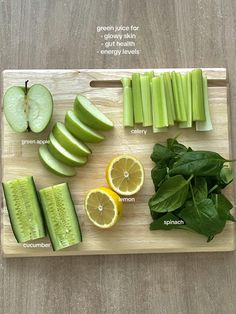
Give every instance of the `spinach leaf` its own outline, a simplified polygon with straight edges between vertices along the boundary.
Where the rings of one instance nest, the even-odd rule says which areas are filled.
[[[169,174],[172,176],[174,175],[181,174],[185,176],[189,176],[192,174],[196,176],[215,176],[219,174],[226,160],[217,153],[209,151],[194,151],[190,152],[185,152],[180,158],[174,165]]]
[[[234,222],[236,222],[236,221],[235,217],[231,214],[229,213],[227,221],[228,220]]]
[[[178,175],[167,179],[162,184],[155,194],[149,201],[149,207],[152,211],[161,212],[169,212],[173,211],[177,209],[183,205],[187,197],[189,188],[189,180],[185,180],[183,176],[182,175]]]
[[[232,169],[230,167],[226,167],[226,166],[222,168],[219,175],[218,181],[218,185],[222,188],[224,188],[233,181],[233,176]]]
[[[156,220],[160,218],[166,214],[167,213],[160,213],[150,210],[150,213],[153,220]]]
[[[218,178],[215,176],[206,176],[205,179],[206,179],[208,191],[210,190],[217,185],[218,185]]]
[[[195,177],[193,181],[194,182],[193,191],[194,197],[196,201],[196,202],[200,202],[202,199],[206,199],[208,195],[207,181],[206,180],[204,177]]]
[[[149,205],[150,211],[153,221],[150,226],[150,230],[166,229],[167,230],[175,228],[197,232],[204,235],[211,241],[215,235],[223,230],[227,220],[236,221],[229,211],[233,208],[232,204],[220,191],[233,181],[233,176],[231,168],[224,165],[226,161],[230,162],[236,160],[226,160],[217,153],[210,151],[194,151],[190,148],[178,142],[176,138],[168,138],[165,146],[158,143],[154,146],[151,158],[156,164],[151,173],[156,193],[149,201]],[[181,223],[183,218],[184,224]]]
[[[174,153],[169,149],[163,145],[159,144],[155,144],[153,148],[153,153],[151,155],[151,159],[156,163],[160,161],[167,161],[174,157],[175,157],[175,153]]]
[[[221,194],[212,193],[211,196],[211,198],[216,208],[221,219],[226,220],[232,220],[232,217],[234,222],[234,217],[230,214],[230,210],[233,208],[233,204],[229,201],[225,195]]]
[[[165,178],[167,174],[167,166],[162,162],[158,162],[154,168],[152,169],[151,174],[152,179],[154,184],[155,190],[156,191],[161,184]]]
[[[179,217],[183,219],[187,226],[193,230],[208,237],[208,242],[213,239],[214,235],[222,231],[225,225],[225,220],[221,219],[212,200],[210,199],[204,199],[199,202],[192,202],[192,205],[184,208],[179,214]]]
[[[187,152],[188,148],[184,145],[180,143],[175,139],[177,138],[170,138],[168,139],[167,140],[167,148],[169,149],[176,154],[181,154],[185,152]]]
[[[158,229],[170,230],[176,228],[180,228],[183,224],[184,226],[184,221],[181,219],[177,217],[172,213],[168,213],[166,214],[165,214],[160,218],[153,221],[150,225],[150,230],[160,230]]]

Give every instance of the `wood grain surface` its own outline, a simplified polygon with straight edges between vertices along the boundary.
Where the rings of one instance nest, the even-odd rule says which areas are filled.
[[[227,67],[230,86],[229,95],[231,106],[232,150],[235,157],[236,134],[234,129],[236,118],[236,65],[235,61],[236,49],[236,4],[234,0],[119,0],[115,1],[99,0],[1,0],[0,5],[0,64],[1,70],[8,68],[76,68],[108,68]],[[17,259],[1,259],[0,270],[0,298],[1,312],[5,314],[78,313],[159,314],[223,314],[234,313],[236,305],[236,272],[235,268],[236,252],[230,253],[148,254],[138,255],[93,256]],[[96,53],[101,41],[96,33],[96,25],[135,24],[141,26],[137,42],[142,50],[141,56],[101,56]]]
[[[235,226],[233,222],[228,222],[223,232],[208,244],[205,237],[191,232],[181,230],[163,231],[149,231],[149,225],[151,221],[150,212],[147,204],[154,191],[153,183],[151,179],[151,170],[153,166],[150,156],[153,146],[157,142],[165,143],[167,137],[174,137],[180,132],[179,128],[172,128],[166,133],[153,133],[151,128],[142,128],[148,134],[131,134],[131,128],[122,128],[123,114],[123,88],[91,87],[91,82],[104,82],[119,81],[123,77],[130,77],[133,72],[145,72],[146,70],[137,69],[131,70],[100,70],[82,70],[6,70],[2,73],[3,93],[12,85],[21,86],[27,78],[31,84],[40,83],[48,87],[52,93],[54,101],[54,111],[53,118],[48,128],[42,134],[16,134],[9,126],[4,116],[2,122],[2,149],[3,181],[14,179],[23,175],[33,176],[38,189],[64,182],[68,182],[79,218],[83,236],[83,243],[53,253],[49,239],[41,239],[32,243],[38,243],[44,247],[31,247],[17,243],[11,228],[5,202],[2,212],[2,251],[6,257],[58,256],[73,255],[113,254],[177,252],[235,251]],[[40,162],[37,156],[38,144],[22,144],[22,140],[29,141],[46,140],[55,122],[59,121],[63,122],[66,111],[72,108],[75,95],[79,93],[87,97],[114,122],[114,129],[108,133],[104,133],[105,141],[99,144],[89,145],[93,152],[87,164],[83,167],[78,169],[75,177],[66,179],[51,174]],[[98,229],[90,222],[85,213],[83,203],[89,190],[106,184],[105,171],[108,161],[120,154],[130,154],[138,157],[144,166],[145,172],[145,180],[143,188],[135,197],[135,202],[124,202],[124,212],[118,224],[111,229],[105,230]],[[230,145],[228,127],[228,114],[226,69],[202,69],[212,86],[208,88],[210,109],[214,128],[212,132],[196,132],[195,128],[187,129],[182,129],[179,139],[187,145],[195,149],[217,151],[228,160],[230,156]],[[232,202],[234,200],[232,188],[227,191]],[[163,72],[167,69],[153,69],[155,74]],[[174,69],[182,73],[190,69]],[[221,86],[216,86],[221,82]]]

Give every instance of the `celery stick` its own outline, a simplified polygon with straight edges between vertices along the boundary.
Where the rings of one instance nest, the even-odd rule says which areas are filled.
[[[193,121],[203,121],[206,119],[205,115],[204,104],[203,89],[203,85],[202,70],[200,69],[194,69],[192,72],[192,105],[193,117]]]
[[[151,97],[151,103],[152,101],[152,79],[155,75],[154,76],[154,71],[148,71],[150,72],[145,72],[144,75],[147,75],[149,78],[150,87]]]
[[[177,72],[177,80],[178,94],[179,98],[180,110],[181,116],[180,121],[187,121],[187,118],[186,107],[184,95],[183,88],[182,78],[181,73]]]
[[[176,120],[175,106],[174,103],[173,89],[172,87],[171,76],[169,72],[166,72],[162,75],[164,75],[164,79],[165,85],[166,95],[167,107],[171,112],[173,120]],[[170,125],[170,122],[169,123]]]
[[[187,120],[188,121],[179,123],[179,127],[182,128],[191,128],[192,126],[192,87],[191,76],[191,72],[187,72],[186,74],[182,74],[182,81],[183,91],[185,102],[187,118]]]
[[[166,104],[165,93],[164,80],[159,76],[152,78],[152,94],[153,114],[153,124],[154,128],[158,128],[156,129],[167,127],[168,125],[168,118]]]
[[[150,83],[149,76],[145,75],[141,75],[140,77],[141,89],[142,100],[143,116],[143,127],[152,126],[152,115],[151,96]]]
[[[151,81],[154,76],[154,71],[148,71],[150,72],[145,72],[144,75],[147,75],[149,77],[150,83]]]
[[[187,117],[186,113],[184,100],[183,93],[182,82],[180,73],[173,72],[171,73],[172,77],[173,90],[175,106],[176,117],[176,121],[180,122],[187,121]]]
[[[131,79],[127,78],[123,78],[121,79],[123,86],[123,126],[126,127],[133,127],[134,125],[134,117],[133,104],[133,100],[131,84]]]
[[[180,109],[178,93],[177,82],[176,74],[177,73],[173,72],[171,74],[173,90],[174,101],[176,117],[176,121],[179,121],[180,117]]]
[[[157,128],[153,126],[153,133],[157,133],[166,132],[168,131],[168,127],[158,128]]]
[[[131,79],[127,77],[123,77],[121,80],[123,87],[131,87],[131,83],[132,83]]]
[[[213,129],[211,118],[209,105],[208,98],[208,90],[207,77],[205,76],[203,76],[203,86],[204,104],[205,114],[206,120],[204,121],[196,121],[196,130],[199,131],[209,131]]]
[[[173,110],[174,108],[172,106],[169,91],[166,85],[167,85],[167,83],[165,77],[165,72],[164,74],[160,74],[160,76],[164,83],[165,95],[167,111],[168,121],[168,125],[173,126],[174,124],[174,119]]]
[[[154,77],[151,82],[152,90],[152,102],[153,120],[153,128],[157,128],[158,114],[158,107],[159,99],[161,98],[160,87],[160,78],[158,77]]]
[[[134,115],[134,119],[135,123],[143,123],[143,119],[142,102],[141,88],[140,79],[140,74],[138,73],[133,73],[132,76],[132,89],[133,99]]]
[[[151,101],[151,105],[152,119],[153,117],[153,112],[152,97],[152,78],[155,76],[153,71],[149,72],[146,72],[145,75],[147,75],[149,78],[150,87]]]
[[[164,79],[163,75],[160,75],[160,82],[161,92],[162,108],[161,106],[162,110],[163,119],[165,126],[168,126],[169,124],[168,115],[168,111],[166,101],[165,86]]]

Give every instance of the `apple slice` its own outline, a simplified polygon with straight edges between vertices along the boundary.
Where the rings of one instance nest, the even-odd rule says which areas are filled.
[[[104,115],[97,107],[92,104],[90,100],[89,100],[85,97],[81,95],[78,95],[75,99],[74,105],[74,109],[77,116],[80,120],[92,128],[96,129],[97,130],[105,130],[105,131],[113,128],[113,122]]]
[[[66,113],[65,120],[65,125],[68,130],[77,138],[85,142],[92,143],[96,143],[100,142],[105,139],[104,138],[104,137],[86,125],[81,121],[78,119],[74,112],[70,110]]]
[[[51,118],[53,110],[53,101],[52,96],[48,89],[44,86],[40,84],[32,85],[29,89],[27,86],[28,81],[25,82],[25,87],[11,86],[6,92],[3,99],[4,113],[7,120],[12,129],[17,132],[24,132],[28,130],[35,133],[39,133],[43,131],[47,126]]]
[[[79,140],[74,137],[67,129],[63,123],[59,122],[57,122],[54,126],[52,132],[58,142],[67,150],[71,153],[78,156],[87,156],[92,153],[88,146]]]
[[[49,150],[54,157],[58,160],[70,166],[80,166],[84,165],[87,161],[87,157],[81,156],[80,157],[73,154],[66,150],[56,139],[52,133],[51,133],[49,137],[49,141],[50,141],[48,145]]]
[[[49,152],[48,147],[47,145],[41,145],[39,148],[39,158],[43,165],[49,170],[53,173],[57,175],[64,176],[69,176],[67,177],[74,176],[76,173],[75,168],[68,166],[58,160],[52,156],[53,155]]]

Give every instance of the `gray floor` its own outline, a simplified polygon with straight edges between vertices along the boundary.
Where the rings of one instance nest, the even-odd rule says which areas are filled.
[[[229,71],[233,152],[236,157],[234,123],[236,115],[236,2],[232,0],[201,1],[187,0],[125,0],[121,1],[81,0],[76,1],[46,0],[0,0],[0,69],[9,68],[103,68],[176,67],[227,67]],[[130,313],[150,314],[154,313],[169,314],[175,313],[188,314],[215,314],[234,313],[236,305],[236,288],[235,253],[205,254],[166,254],[117,256],[13,259],[9,260],[1,259],[0,270],[1,285],[0,295],[1,313],[7,314],[76,313],[119,313],[123,314]],[[125,56],[115,57],[98,55],[96,51],[100,46],[100,39],[96,32],[96,25],[139,25],[140,29],[136,45],[142,49],[141,56]]]

